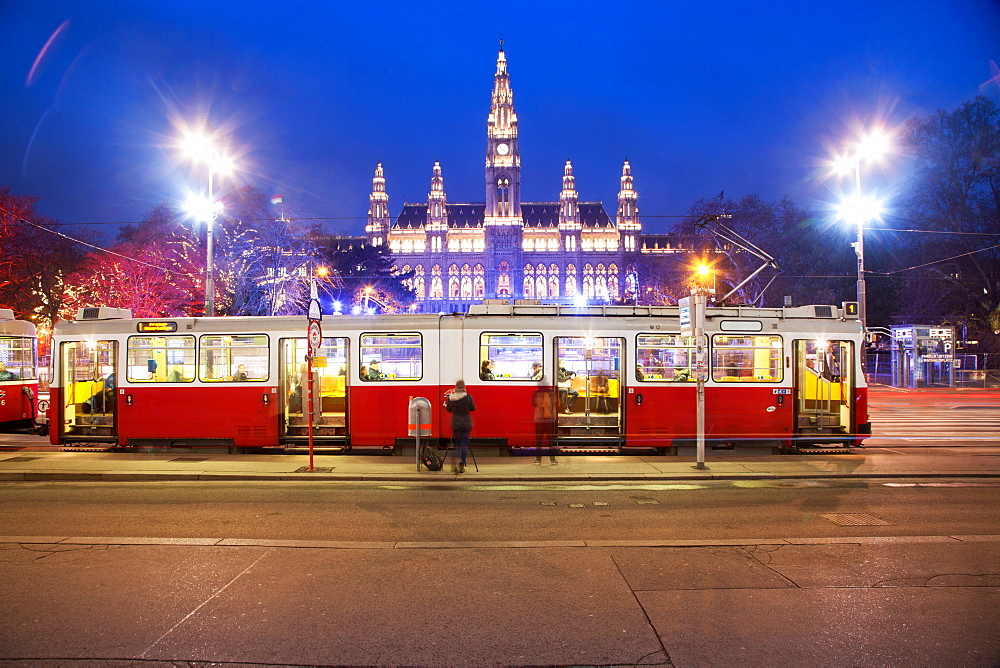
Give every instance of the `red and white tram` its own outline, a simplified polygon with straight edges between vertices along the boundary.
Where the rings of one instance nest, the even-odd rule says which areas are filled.
[[[35,325],[30,322],[15,319],[12,309],[0,309],[0,424],[4,427],[23,425],[31,426],[37,415],[38,380],[36,374],[37,342]]]
[[[469,314],[434,315],[326,316],[321,345],[313,359],[314,441],[318,447],[354,452],[390,451],[413,440],[407,437],[409,399],[420,395],[431,399],[433,436],[448,439],[451,423],[440,397],[462,377],[478,405],[472,439],[515,451],[534,448],[537,433],[550,431],[561,451],[617,452],[636,448],[666,451],[696,437],[695,340],[681,335],[678,307],[583,307],[489,304],[473,307]],[[132,319],[128,311],[93,307],[54,327],[50,418],[52,444],[95,443],[123,446],[204,446],[299,448],[307,441],[306,320],[305,316]],[[730,306],[707,309],[706,437],[713,442],[765,441],[786,449],[802,444],[860,445],[869,433],[866,384],[859,360],[863,342],[858,323],[833,306],[762,308]],[[538,422],[533,400],[539,388],[552,393],[553,415]],[[481,374],[485,360],[493,362],[490,375]]]

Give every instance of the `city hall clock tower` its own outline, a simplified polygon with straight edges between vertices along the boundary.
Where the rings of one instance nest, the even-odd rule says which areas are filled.
[[[520,194],[520,156],[518,142],[517,118],[513,104],[513,97],[502,40],[498,56],[490,111],[487,122],[487,141],[485,167],[486,203],[483,222],[486,252],[491,264],[487,271],[487,292],[499,296],[514,296],[519,294],[522,277],[522,244],[523,224]]]

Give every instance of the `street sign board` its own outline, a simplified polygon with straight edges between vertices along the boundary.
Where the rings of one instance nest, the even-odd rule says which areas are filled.
[[[686,297],[678,300],[680,324],[680,332],[682,336],[693,336],[692,320],[691,297]]]

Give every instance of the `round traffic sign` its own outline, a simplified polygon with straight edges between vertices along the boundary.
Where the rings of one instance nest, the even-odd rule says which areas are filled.
[[[309,323],[308,334],[309,343],[313,350],[317,350],[321,345],[322,335],[319,321],[313,321]]]

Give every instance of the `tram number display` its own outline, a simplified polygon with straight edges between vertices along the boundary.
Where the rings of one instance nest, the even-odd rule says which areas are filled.
[[[165,333],[176,332],[178,327],[176,322],[168,321],[152,321],[148,322],[141,322],[137,323],[137,332],[142,333]]]
[[[776,388],[772,390],[774,395],[791,395],[791,388]]]

